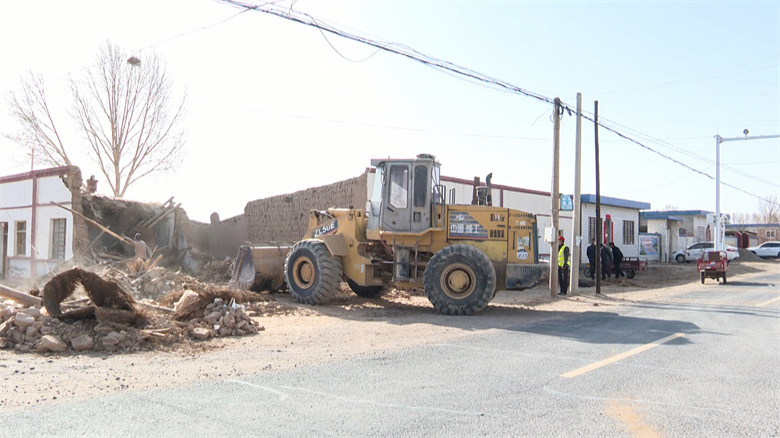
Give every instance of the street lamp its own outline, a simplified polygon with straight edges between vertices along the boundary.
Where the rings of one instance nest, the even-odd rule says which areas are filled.
[[[780,138],[780,135],[771,135],[748,137],[748,129],[743,130],[744,137],[723,138],[718,135],[715,136],[716,142],[716,211],[715,215],[716,225],[716,232],[714,250],[723,251],[722,230],[720,208],[720,143],[728,141],[768,139],[775,138]]]

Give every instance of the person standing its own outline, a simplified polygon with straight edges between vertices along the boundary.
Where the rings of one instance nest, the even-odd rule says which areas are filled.
[[[620,266],[624,257],[622,252],[619,248],[614,245],[614,242],[610,242],[609,244],[612,255],[613,262],[614,266],[614,270],[615,278],[625,277],[625,273],[623,273]]]
[[[133,240],[131,242],[134,247],[135,251],[135,256],[140,259],[145,260],[149,258],[150,254],[150,250],[148,246],[142,238],[141,233],[136,233]]]
[[[586,248],[586,253],[588,260],[590,272],[589,276],[592,280],[595,279],[596,259],[596,248],[595,239],[592,239],[590,245]]]
[[[600,254],[601,260],[601,270],[602,280],[610,276],[611,269],[612,265],[612,255],[609,247],[604,245],[605,246],[601,246]]]
[[[562,296],[567,294],[569,279],[569,260],[570,252],[569,248],[565,243],[565,239],[563,236],[559,236],[558,241],[558,276],[560,292],[557,294]]]

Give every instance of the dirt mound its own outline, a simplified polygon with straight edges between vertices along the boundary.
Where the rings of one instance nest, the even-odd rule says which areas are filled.
[[[744,248],[740,248],[738,251],[740,256],[733,261],[735,262],[771,262],[768,260],[762,259],[762,258]]]

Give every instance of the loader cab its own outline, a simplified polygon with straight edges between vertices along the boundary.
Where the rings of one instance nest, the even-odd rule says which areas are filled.
[[[376,168],[373,191],[367,208],[369,214],[368,229],[395,232],[419,232],[432,227],[432,204],[444,202],[440,180],[440,165],[432,155],[422,154],[415,159],[382,159],[372,160],[371,164]]]

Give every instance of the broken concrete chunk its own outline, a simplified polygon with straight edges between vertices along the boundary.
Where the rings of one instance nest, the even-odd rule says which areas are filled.
[[[102,338],[101,341],[103,345],[112,346],[116,345],[124,339],[124,336],[119,333],[115,331],[112,331]]]
[[[72,339],[71,342],[72,347],[77,351],[83,351],[88,350],[92,348],[94,344],[93,339],[85,334]]]
[[[15,324],[20,327],[24,328],[34,324],[35,320],[36,319],[32,316],[24,313],[17,313],[15,317]]]
[[[32,316],[33,318],[37,318],[41,313],[40,309],[34,307],[30,307],[20,311],[20,313],[26,314]]]
[[[210,335],[210,330],[209,330],[205,328],[198,327],[191,331],[192,336],[197,339],[202,340],[208,339]]]
[[[42,347],[49,351],[56,352],[61,352],[67,350],[68,347],[66,343],[62,341],[59,337],[52,335],[46,335],[41,338],[41,343]]]
[[[210,313],[203,318],[204,321],[213,326],[218,324],[220,319],[222,316],[221,312],[217,311],[215,311]]]

